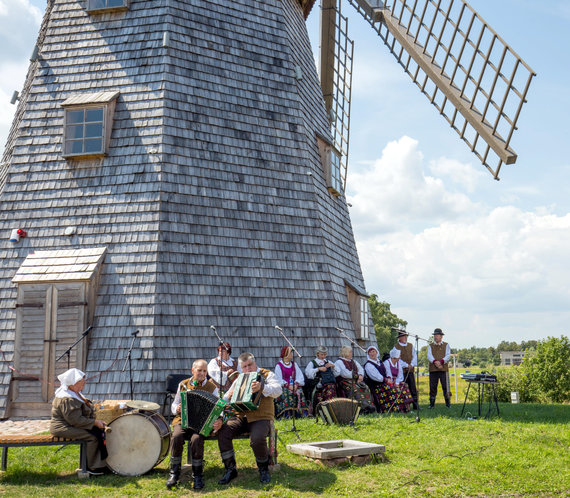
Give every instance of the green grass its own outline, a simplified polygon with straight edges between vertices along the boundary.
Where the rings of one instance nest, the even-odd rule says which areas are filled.
[[[350,465],[328,468],[286,451],[285,444],[297,442],[296,435],[284,431],[290,428],[290,422],[276,422],[280,435],[278,446],[281,468],[273,473],[271,485],[262,486],[259,482],[253,456],[246,440],[235,441],[239,475],[227,488],[216,484],[224,471],[215,442],[206,442],[206,487],[201,494],[209,496],[283,496],[287,497],[327,495],[396,496],[469,496],[528,495],[549,496],[570,494],[570,476],[566,469],[570,468],[570,405],[500,404],[501,416],[490,419],[468,420],[460,417],[461,405],[455,405],[449,410],[437,403],[435,410],[421,410],[421,423],[413,423],[416,414],[386,416],[380,415],[360,417],[356,429],[318,424],[312,419],[299,420],[297,424],[303,441],[311,441],[347,438],[385,444],[387,461],[383,463],[373,463],[360,467]],[[174,496],[192,494],[189,469],[183,472],[181,487],[169,492],[165,488],[168,470],[168,458],[148,475],[130,478],[111,475],[81,480],[73,474],[78,462],[78,447],[69,446],[57,453],[53,447],[29,448],[10,448],[8,470],[0,479],[0,493],[4,496]],[[466,409],[473,414],[478,408],[469,403]]]

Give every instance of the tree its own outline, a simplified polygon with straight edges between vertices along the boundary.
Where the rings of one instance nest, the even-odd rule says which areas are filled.
[[[533,391],[538,393],[538,401],[545,402],[570,402],[570,342],[567,336],[562,336],[559,338],[549,337],[546,339],[538,342],[535,354],[526,354],[521,366],[527,378],[533,387]]]
[[[390,310],[390,303],[379,301],[377,294],[371,294],[369,298],[369,304],[370,308],[380,354],[389,351],[393,346],[397,337],[397,333],[391,328],[405,328],[408,322],[400,318]]]

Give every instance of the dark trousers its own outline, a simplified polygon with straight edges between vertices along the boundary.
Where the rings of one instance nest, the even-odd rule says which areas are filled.
[[[443,394],[446,401],[449,399],[448,393],[447,376],[447,371],[437,371],[435,372],[430,372],[429,375],[430,388],[429,393],[430,402],[435,401],[436,396],[437,394],[438,382],[440,382],[442,387]]]
[[[239,435],[246,432],[250,432],[250,445],[253,451],[255,458],[258,463],[266,463],[269,459],[269,453],[266,439],[270,431],[270,420],[259,420],[254,422],[248,423],[245,418],[232,417],[226,422],[218,432],[218,443],[221,456],[223,460],[234,457],[233,439]]]
[[[173,427],[171,439],[171,446],[170,451],[171,459],[171,463],[181,463],[181,459],[183,452],[185,440],[190,440],[190,448],[193,465],[202,465],[204,450],[204,437],[191,429],[183,429],[179,423]]]
[[[413,399],[414,404],[414,408],[417,408],[418,396],[415,379],[414,373],[413,372],[405,371],[404,374],[404,382],[407,384]]]

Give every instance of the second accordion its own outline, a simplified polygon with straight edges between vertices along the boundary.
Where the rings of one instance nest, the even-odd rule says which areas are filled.
[[[206,391],[196,390],[189,390],[180,392],[181,400],[181,425],[183,429],[191,429],[205,437],[209,436],[213,429],[213,424],[222,414],[227,403],[213,394]]]
[[[317,420],[320,415],[324,423],[328,424],[347,425],[355,423],[359,416],[361,408],[361,402],[344,398],[335,398],[330,400],[321,402],[316,407],[316,412]]]
[[[235,412],[244,412],[256,410],[259,406],[262,397],[262,393],[264,385],[264,377],[256,372],[252,372],[250,373],[240,373],[235,383],[230,405]],[[259,381],[261,384],[261,388],[257,393],[252,393],[251,386],[254,381]]]

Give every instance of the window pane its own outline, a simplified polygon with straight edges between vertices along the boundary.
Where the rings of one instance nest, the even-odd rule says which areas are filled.
[[[67,154],[79,154],[83,152],[83,144],[82,140],[69,140],[71,141],[66,141],[65,152]]]
[[[85,137],[91,137],[89,138],[96,137],[102,137],[103,128],[102,123],[99,123],[95,124],[86,124],[85,127]]]
[[[90,140],[85,140],[85,150],[83,150],[87,153],[96,152],[102,152],[102,140],[100,139],[88,139]]]
[[[75,125],[67,126],[66,129],[66,138],[69,139],[78,139],[83,138],[83,126],[84,125],[80,124],[79,125]]]
[[[86,110],[86,114],[85,121],[88,122],[102,122],[103,120],[103,110],[102,108],[99,108],[95,109],[88,109]]]
[[[84,118],[84,110],[77,110],[75,111],[67,111],[67,123],[71,124],[75,123],[79,123],[83,122]]]
[[[94,9],[105,8],[106,6],[106,0],[89,0],[89,5],[90,9]]]
[[[108,0],[108,7],[116,7],[123,6],[124,4],[124,0]]]

